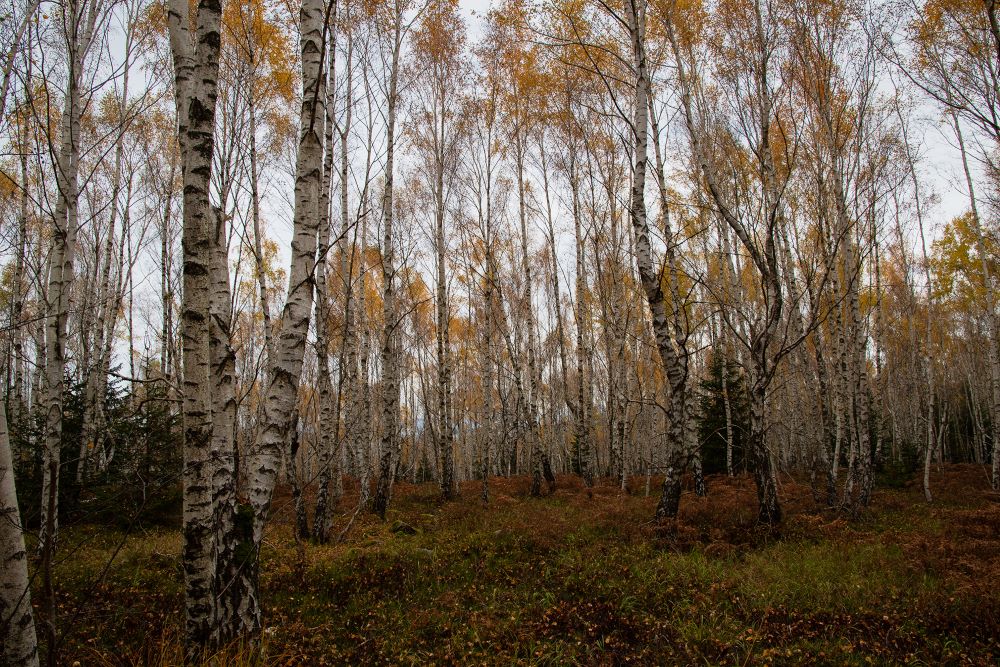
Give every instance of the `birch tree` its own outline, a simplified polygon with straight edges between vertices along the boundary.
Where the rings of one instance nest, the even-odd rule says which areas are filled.
[[[976,243],[980,256],[985,258],[985,238],[972,171],[969,167],[970,153],[975,149],[988,179],[995,179],[998,168],[991,153],[1000,143],[1000,123],[995,112],[1000,75],[1000,31],[996,3],[991,1],[953,3],[940,0],[908,3],[905,43],[890,44],[891,57],[899,66],[900,72],[949,115],[958,141],[976,234]],[[987,361],[989,368],[992,453],[991,483],[994,490],[1000,489],[1000,354],[997,350],[997,340],[1000,335],[992,275],[984,262],[981,269],[987,296],[987,322],[990,329]],[[963,120],[969,129],[962,131]],[[901,55],[911,49],[909,57]],[[976,135],[982,136],[982,141],[976,141]]]
[[[382,371],[381,392],[381,420],[382,430],[376,491],[373,500],[373,511],[384,519],[389,506],[400,453],[400,388],[401,360],[399,336],[400,315],[397,311],[396,276],[397,271],[395,217],[394,180],[397,114],[399,110],[403,42],[422,9],[418,9],[415,16],[411,15],[413,9],[406,0],[391,0],[386,5],[381,23],[387,30],[384,56],[386,72],[386,156],[382,202],[382,284],[383,330],[380,353]]]
[[[64,382],[67,323],[71,307],[70,294],[74,279],[74,269],[79,223],[79,174],[81,125],[80,121],[86,92],[84,86],[87,65],[99,21],[104,22],[106,10],[99,2],[70,2],[64,6],[61,33],[67,56],[67,83],[57,151],[53,158],[57,189],[57,201],[53,215],[53,240],[47,289],[45,375],[46,396],[45,441],[43,473],[41,529],[39,547],[47,571],[54,553],[58,527],[58,509]]]
[[[187,1],[176,0],[167,8],[174,67],[174,90],[183,180],[183,294],[181,317],[183,360],[183,429],[184,455],[183,560],[185,579],[185,642],[187,659],[192,662],[212,646],[216,628],[216,598],[218,569],[215,557],[217,505],[214,497],[218,463],[213,459],[212,380],[209,331],[211,312],[214,223],[209,196],[214,148],[214,123],[218,84],[221,4],[212,0],[200,0],[192,17]]]
[[[5,663],[15,667],[30,667],[39,665],[38,647],[32,610],[28,560],[16,490],[13,465],[4,400],[0,402],[0,566],[0,649]]]
[[[738,66],[727,70],[722,81],[734,90],[749,90],[749,105],[734,110],[741,122],[736,125],[744,134],[719,137],[725,148],[713,143],[708,130],[714,119],[704,110],[696,110],[697,61],[689,43],[685,44],[678,33],[677,6],[673,6],[661,15],[676,67],[682,113],[698,170],[716,210],[735,235],[751,260],[759,280],[764,312],[749,324],[749,336],[744,342],[749,352],[751,427],[748,455],[757,490],[760,522],[774,525],[781,520],[772,450],[768,442],[766,408],[768,392],[777,364],[788,350],[782,345],[780,327],[784,303],[777,253],[778,232],[788,171],[779,171],[776,165],[776,148],[792,146],[793,138],[778,116],[778,96],[783,93],[774,69],[777,65],[775,55],[781,48],[780,19],[774,7],[754,0],[734,2],[726,7],[732,12],[722,24],[720,38],[725,54],[738,59]],[[734,209],[719,178],[718,154],[732,148],[749,153],[755,162],[758,181],[748,185],[761,211],[755,229],[749,228],[745,221],[754,219]]]
[[[313,280],[317,259],[316,255],[320,220],[321,187],[323,183],[323,145],[326,99],[324,79],[327,27],[325,7],[322,0],[308,0],[302,3],[299,16],[303,96],[299,118],[299,136],[296,160],[292,242],[287,296],[275,338],[275,358],[269,361],[268,385],[264,400],[264,424],[260,442],[251,456],[247,495],[252,513],[252,541],[243,549],[250,553],[244,566],[248,570],[247,580],[255,587],[259,565],[259,552],[283,453],[290,444],[307,339],[313,308]],[[261,626],[259,605],[247,610],[243,623],[247,630],[258,632]]]
[[[438,0],[427,6],[413,35],[413,63],[419,63],[422,71],[416,82],[414,116],[414,143],[426,166],[427,186],[432,204],[432,242],[435,254],[435,292],[436,314],[435,342],[437,369],[437,416],[436,431],[441,460],[440,465],[442,494],[448,501],[457,495],[453,414],[453,351],[450,339],[452,310],[449,304],[448,263],[449,246],[446,231],[450,200],[457,167],[460,132],[459,122],[461,109],[459,92],[464,84],[462,61],[464,53],[464,25],[458,13],[457,4],[451,0]]]

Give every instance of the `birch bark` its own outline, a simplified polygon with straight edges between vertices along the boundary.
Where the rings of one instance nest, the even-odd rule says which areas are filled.
[[[313,287],[320,213],[323,159],[323,140],[326,100],[323,72],[324,68],[326,14],[323,0],[304,0],[300,10],[300,43],[303,89],[295,179],[293,229],[287,298],[276,333],[275,358],[269,361],[268,385],[264,402],[264,424],[259,445],[250,460],[248,487],[249,504],[253,514],[253,534],[246,565],[252,582],[258,581],[259,551],[283,453],[289,447],[298,398],[298,391],[313,306]],[[260,628],[260,613],[257,607],[248,630],[256,633]]]
[[[173,0],[168,8],[168,21],[174,64],[175,100],[183,179],[183,296],[181,310],[181,332],[183,356],[183,539],[182,560],[185,584],[185,649],[187,662],[196,662],[211,645],[216,634],[216,594],[218,573],[215,550],[217,507],[214,496],[215,466],[213,459],[212,378],[209,330],[211,314],[213,233],[213,218],[209,196],[214,148],[214,125],[218,84],[221,6],[217,0],[199,0],[192,24],[187,0]]]
[[[991,464],[991,485],[994,490],[1000,490],[1000,352],[998,352],[998,339],[1000,332],[996,310],[996,297],[985,242],[974,184],[969,166],[963,130],[957,113],[952,112],[951,116],[959,146],[962,159],[963,171],[967,185],[976,240],[976,249],[980,259],[980,271],[986,294],[986,313],[988,333],[988,361],[990,369],[990,414],[992,447]],[[990,21],[994,20],[993,13]]]
[[[658,272],[654,266],[644,192],[648,159],[648,138],[649,80],[645,41],[646,19],[646,0],[626,0],[625,5],[636,83],[635,82],[632,125],[633,141],[633,173],[629,211],[634,237],[634,249],[640,279],[650,311],[656,347],[667,378],[669,392],[667,412],[668,448],[665,464],[662,494],[656,509],[656,519],[661,522],[676,517],[680,500],[682,464],[679,457],[684,444],[684,391],[687,381],[687,373],[678,356],[671,333],[671,324]]]
[[[400,405],[399,384],[399,355],[395,285],[395,249],[393,184],[396,120],[398,97],[398,84],[403,31],[401,11],[397,11],[393,19],[392,48],[387,104],[386,147],[386,170],[382,204],[383,226],[382,268],[383,280],[383,306],[384,328],[381,346],[382,382],[381,396],[382,424],[382,433],[378,480],[373,505],[374,510],[383,520],[390,503],[400,445],[399,432],[399,409]]]
[[[334,421],[333,389],[330,373],[329,332],[330,300],[327,276],[329,264],[331,213],[331,192],[334,166],[335,92],[336,36],[337,25],[336,6],[327,24],[330,34],[327,64],[329,78],[327,88],[324,163],[319,207],[318,254],[316,270],[316,328],[317,382],[319,393],[319,434],[319,468],[312,537],[320,543],[327,541],[330,528],[330,489],[331,477],[340,472],[335,460],[339,441],[337,430],[339,425]]]
[[[83,73],[101,6],[97,3],[70,4],[63,25],[63,36],[67,51],[68,71],[65,105],[60,131],[59,149],[54,163],[58,195],[53,220],[53,236],[46,301],[46,324],[44,372],[45,380],[45,413],[43,475],[39,549],[45,562],[49,563],[54,553],[58,530],[58,507],[61,441],[63,425],[63,404],[66,340],[71,288],[74,280],[74,265],[78,224],[79,171]]]
[[[30,584],[27,565],[28,561],[16,492],[13,463],[6,418],[5,401],[0,400],[0,654],[10,667],[36,667],[39,663],[37,640],[32,612]]]

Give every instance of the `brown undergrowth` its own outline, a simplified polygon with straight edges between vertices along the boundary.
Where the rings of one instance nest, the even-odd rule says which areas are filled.
[[[532,499],[527,477],[491,479],[491,501],[486,508],[479,502],[480,482],[463,483],[458,501],[442,503],[435,485],[399,484],[387,522],[359,514],[342,544],[297,546],[291,535],[291,502],[284,489],[275,500],[275,516],[262,555],[266,630],[259,648],[234,647],[216,658],[217,664],[595,664],[996,664],[1000,659],[1000,507],[981,466],[950,465],[933,471],[934,504],[925,503],[918,483],[876,492],[870,509],[855,516],[821,506],[806,483],[783,476],[780,491],[786,519],[776,531],[757,526],[754,487],[747,477],[710,476],[707,498],[685,491],[678,520],[668,531],[650,521],[656,501],[656,479],[647,497],[645,478],[630,479],[627,493],[605,480],[588,490],[577,477],[561,476],[552,495]],[[123,534],[92,526],[70,530],[57,572],[63,661],[97,665],[175,664],[180,655],[181,606],[180,539],[174,531]],[[339,507],[341,528],[347,524],[358,491],[350,485]]]

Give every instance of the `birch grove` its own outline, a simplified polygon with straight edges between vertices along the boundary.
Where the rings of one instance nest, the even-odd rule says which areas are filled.
[[[0,645],[11,664],[57,662],[62,626],[54,568],[63,556],[62,534],[112,496],[141,509],[175,489],[181,523],[185,656],[193,664],[234,642],[256,641],[269,626],[269,603],[259,584],[276,517],[293,506],[296,544],[342,542],[365,513],[393,524],[396,484],[434,482],[441,504],[457,500],[471,486],[484,507],[499,507],[490,479],[523,476],[529,497],[552,496],[574,476],[589,499],[609,484],[618,493],[658,495],[653,521],[659,534],[673,534],[690,494],[711,496],[714,476],[749,476],[756,490],[755,518],[767,530],[782,524],[785,479],[809,480],[814,496],[833,512],[863,513],[887,479],[920,473],[927,502],[935,502],[931,471],[946,462],[977,463],[1000,489],[1000,361],[997,79],[1000,39],[993,2],[795,0],[623,0],[619,2],[503,0],[484,10],[458,0],[304,0],[300,2],[9,0],[0,37],[0,372],[4,387],[0,441],[3,565],[0,581]]]

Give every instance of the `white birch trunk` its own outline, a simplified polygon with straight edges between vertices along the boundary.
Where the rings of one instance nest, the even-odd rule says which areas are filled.
[[[70,301],[70,291],[73,283],[78,217],[81,100],[80,96],[87,53],[94,33],[98,10],[97,4],[73,5],[70,15],[65,18],[65,40],[69,66],[68,83],[60,134],[60,144],[55,162],[56,180],[58,195],[53,221],[53,241],[46,298],[46,351],[44,364],[46,414],[44,436],[43,478],[39,548],[45,562],[49,563],[54,552],[58,529],[58,495],[62,430],[66,335]]]
[[[300,9],[300,35],[303,93],[300,115],[299,142],[296,163],[292,244],[287,297],[275,341],[275,358],[269,361],[268,385],[264,402],[264,424],[260,443],[250,460],[248,497],[253,513],[253,542],[247,565],[252,582],[258,581],[259,551],[281,461],[289,443],[298,396],[298,389],[313,306],[313,280],[316,258],[323,159],[323,137],[326,97],[323,75],[325,46],[324,41],[325,6],[322,0],[305,0]],[[260,628],[259,607],[249,629],[255,632]]]
[[[393,200],[395,135],[398,98],[398,82],[402,42],[402,16],[398,12],[394,18],[393,33],[393,46],[387,103],[386,152],[385,182],[382,203],[383,227],[382,265],[383,285],[383,310],[384,326],[381,349],[382,381],[381,393],[382,429],[379,468],[376,492],[373,501],[373,510],[384,519],[390,503],[400,445],[399,422],[400,397],[399,392],[400,375],[395,286],[395,242]]]
[[[211,468],[214,510],[216,566],[214,645],[224,645],[243,633],[246,621],[253,618],[257,604],[255,592],[242,567],[241,544],[245,545],[248,536],[237,530],[235,439],[237,405],[236,398],[236,353],[232,346],[232,300],[229,274],[226,223],[221,211],[215,208],[213,218],[209,339],[209,351],[212,374],[212,413]]]
[[[339,467],[335,466],[335,449],[339,440],[337,432],[338,425],[334,420],[333,390],[329,366],[329,324],[330,302],[327,281],[330,244],[332,175],[334,166],[335,85],[336,35],[336,5],[327,24],[330,34],[327,58],[329,79],[327,89],[324,165],[319,210],[319,233],[318,258],[316,272],[316,327],[317,383],[319,391],[319,471],[312,537],[320,543],[327,541],[331,524],[330,509],[330,484],[332,475],[339,474]]]
[[[992,447],[991,462],[991,485],[993,490],[1000,490],[1000,351],[998,351],[998,339],[1000,332],[996,310],[996,297],[986,249],[985,241],[974,184],[969,166],[963,131],[957,114],[953,113],[952,118],[958,141],[968,190],[976,240],[976,247],[980,260],[981,277],[986,293],[986,311],[988,334],[988,361],[990,369],[990,414]],[[995,19],[993,13],[990,21]]]
[[[684,397],[687,374],[676,352],[659,272],[654,265],[644,194],[648,155],[648,133],[649,83],[645,44],[646,6],[644,0],[626,0],[625,4],[636,81],[635,85],[632,124],[634,146],[633,153],[633,173],[629,211],[634,237],[634,249],[639,276],[650,312],[656,347],[667,378],[669,392],[667,414],[668,448],[664,472],[663,492],[656,509],[656,520],[667,520],[676,517],[680,494],[680,475],[683,468],[678,456],[684,447]]]
[[[185,640],[186,660],[195,663],[212,644],[216,626],[216,504],[213,496],[216,464],[212,457],[213,421],[211,356],[209,342],[209,321],[211,316],[213,219],[209,198],[214,141],[214,126],[218,79],[221,7],[218,3],[202,0],[197,7],[195,34],[192,35],[187,0],[173,0],[168,9],[171,47],[174,61],[178,138],[182,157],[183,189],[183,294],[182,307],[184,472],[183,477],[183,541],[182,560],[185,584]]]
[[[13,464],[4,401],[0,400],[0,653],[3,657],[3,662],[11,667],[36,667],[39,663],[37,640],[32,612],[30,585],[27,563],[27,556],[16,491]]]

